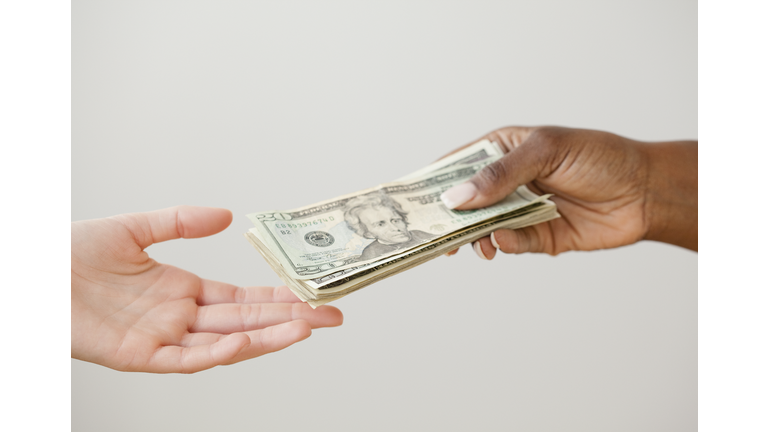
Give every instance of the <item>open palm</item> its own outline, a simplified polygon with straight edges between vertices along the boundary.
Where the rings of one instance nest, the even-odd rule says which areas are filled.
[[[300,301],[285,287],[260,287],[240,288],[229,284],[202,279],[190,272],[152,260],[143,249],[152,244],[172,239],[204,237],[222,231],[231,221],[231,213],[224,209],[178,207],[154,212],[123,215],[110,218],[72,223],[72,357],[125,371],[166,372],[190,373],[255,357],[282,349],[310,336],[312,328],[341,325],[343,318],[340,311],[332,306],[322,306],[315,310]]]

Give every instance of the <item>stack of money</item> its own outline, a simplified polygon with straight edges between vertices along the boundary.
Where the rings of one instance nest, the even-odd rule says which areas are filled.
[[[487,235],[500,228],[521,228],[559,217],[555,204],[547,199],[550,195],[538,196],[523,185],[497,204],[482,209],[461,211],[448,209],[440,199],[440,195],[451,187],[464,183],[484,167],[502,157],[503,153],[496,143],[484,140],[409,175],[389,183],[293,210],[252,213],[247,216],[255,225],[245,235],[289,288],[302,300],[314,307],[336,300],[354,291],[423,263]]]

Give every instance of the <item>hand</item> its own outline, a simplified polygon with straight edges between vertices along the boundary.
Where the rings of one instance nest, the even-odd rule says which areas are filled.
[[[121,215],[109,218],[76,222],[71,225],[72,269],[71,297],[72,319],[72,357],[124,371],[193,373],[219,365],[234,363],[283,349],[310,336],[312,328],[342,325],[343,317],[339,310],[330,306],[321,306],[315,310],[295,297],[287,287],[257,287],[241,288],[224,283],[202,279],[192,273],[155,261],[143,250],[152,244],[172,239],[205,237],[222,231],[233,219],[230,211],[222,209],[183,206],[151,212]]]
[[[492,259],[498,249],[506,253],[541,252],[553,255],[572,250],[585,251],[623,246],[645,239],[662,241],[697,251],[697,143],[693,141],[657,143],[643,143],[605,132],[554,127],[506,127],[482,137],[499,143],[507,154],[475,175],[470,181],[446,191],[441,197],[448,208],[473,209],[494,204],[523,184],[539,194],[550,193],[562,218],[516,230],[502,229],[472,244],[475,250],[482,259]]]

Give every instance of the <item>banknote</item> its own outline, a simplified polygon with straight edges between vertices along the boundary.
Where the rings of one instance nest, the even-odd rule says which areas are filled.
[[[403,181],[419,177],[445,168],[471,164],[490,159],[496,159],[502,156],[503,152],[497,143],[486,140],[481,140],[469,146],[416,171],[400,178],[395,181]],[[326,289],[346,283],[356,279],[358,274],[368,275],[392,261],[402,260],[405,254],[398,254],[382,260],[338,270],[326,275],[303,281],[307,286],[313,289]],[[254,237],[251,242],[258,241],[259,235],[255,228],[249,235]]]
[[[438,197],[446,190],[466,181],[494,159],[487,159],[475,163],[448,167],[417,178],[384,184],[374,188],[293,210],[256,213],[248,215],[255,225],[259,236],[272,251],[291,277],[301,279],[315,279],[338,271],[381,260],[432,241],[444,235],[545,199],[522,187],[495,205],[481,209],[465,211],[448,209]]]
[[[547,200],[531,206],[521,209],[508,216],[457,232],[433,242],[399,255],[361,267],[359,271],[341,275],[328,284],[321,286],[314,284],[312,280],[302,280],[289,277],[274,257],[252,232],[247,233],[246,237],[266,259],[269,264],[298,297],[315,307],[337,299],[357,290],[433,259],[449,251],[488,235],[497,229],[506,228],[514,229],[536,224],[558,217],[555,206]]]
[[[394,181],[404,181],[412,179],[450,167],[465,165],[470,165],[479,162],[501,157],[503,153],[500,147],[497,143],[485,139],[477,142],[416,171],[400,178]]]
[[[447,209],[439,199],[440,194],[449,188],[466,181],[481,169],[504,155],[497,143],[482,140],[393,182],[293,210],[248,214],[255,226],[245,236],[296,295],[314,307],[337,299],[366,286],[431,260],[444,253],[485,236],[500,228],[516,229],[559,217],[554,203],[548,200],[548,195],[538,196],[523,186],[495,205],[478,210],[462,211]]]

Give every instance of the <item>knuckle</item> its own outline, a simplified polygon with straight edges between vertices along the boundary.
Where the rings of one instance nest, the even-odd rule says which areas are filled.
[[[530,135],[534,140],[539,141],[548,141],[557,139],[564,133],[564,129],[559,127],[551,126],[544,126],[535,129]]]
[[[235,303],[243,304],[246,302],[247,296],[247,290],[243,287],[237,287],[235,291],[234,300]]]
[[[486,138],[501,145],[505,153],[510,151],[519,146],[523,143],[529,132],[530,128],[517,126],[506,126],[493,131],[486,136]]]
[[[504,130],[507,128],[502,128],[494,131],[488,134],[484,137],[489,140],[497,143],[501,145],[503,151],[507,152],[511,150],[510,141],[508,138],[509,134]]]
[[[240,331],[242,332],[247,331],[249,322],[250,324],[252,313],[252,305],[245,304],[240,306]]]
[[[562,145],[569,131],[565,128],[548,126],[538,128],[531,133],[529,140],[532,143],[546,151],[548,150],[552,150]]]
[[[490,185],[500,184],[500,183],[504,182],[508,175],[508,171],[506,167],[503,163],[503,159],[491,164],[482,169],[479,175],[480,178],[483,183]]]
[[[530,251],[531,241],[531,237],[529,231],[524,229],[522,229],[517,231],[518,247],[515,253],[521,253]]]
[[[509,234],[506,231],[508,230],[496,230],[493,234],[493,239],[498,246],[499,250],[505,253],[510,253],[511,249]]]
[[[528,142],[535,147],[534,154],[535,163],[539,164],[542,168],[543,172],[542,174],[554,171],[562,161],[564,156],[568,153],[568,149],[571,143],[572,131],[566,128],[548,126],[539,128],[532,132]]]

